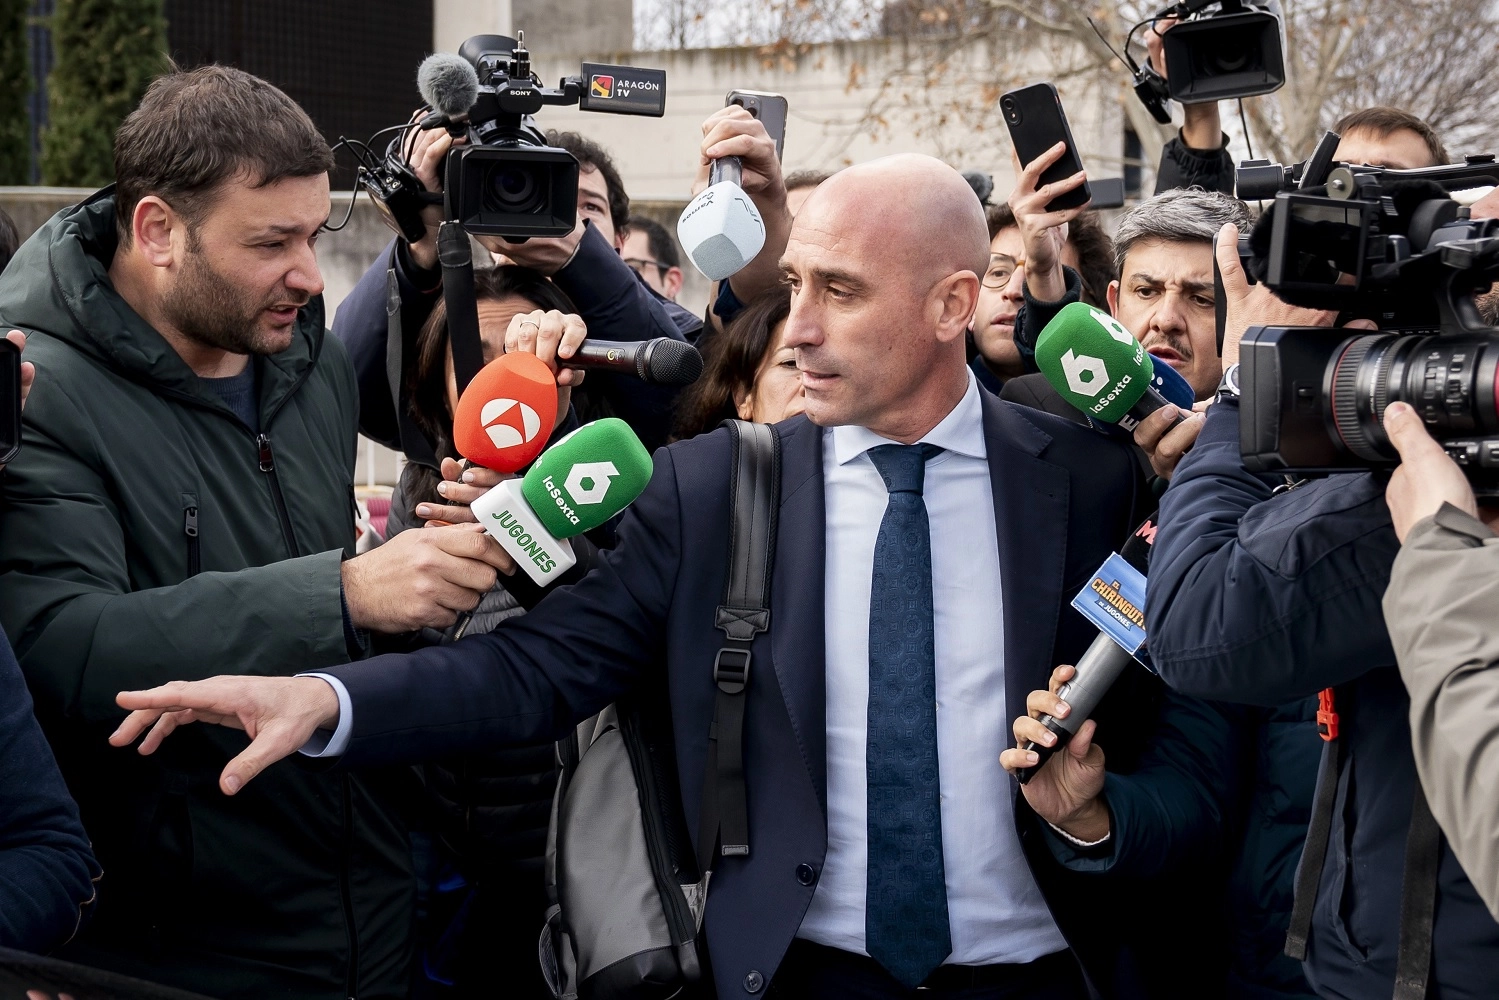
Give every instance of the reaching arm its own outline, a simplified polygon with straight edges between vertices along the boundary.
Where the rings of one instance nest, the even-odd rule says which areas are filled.
[[[1274,706],[1350,680],[1394,659],[1378,605],[1398,546],[1379,484],[1368,474],[1335,475],[1275,496],[1277,477],[1260,477],[1246,470],[1239,450],[1239,403],[1228,399],[1210,407],[1199,439],[1181,462],[1161,503],[1160,526],[1152,555],[1146,612],[1152,659],[1163,680],[1181,693],[1214,700]],[[1324,641],[1328,634],[1341,637],[1334,649]],[[1304,655],[1308,648],[1318,648],[1316,658]]]

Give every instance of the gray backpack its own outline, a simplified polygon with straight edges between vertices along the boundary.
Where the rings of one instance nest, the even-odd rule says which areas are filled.
[[[664,676],[578,726],[572,737],[557,744],[561,773],[554,799],[546,861],[546,883],[550,904],[539,947],[543,973],[558,1000],[664,1000],[691,988],[705,977],[698,941],[715,857],[749,854],[742,735],[752,639],[769,626],[769,591],[779,497],[779,440],[770,426],[725,420],[733,439],[734,464],[729,575],[714,624],[726,635],[712,665],[717,694],[703,786],[697,851],[694,855],[679,790]]]

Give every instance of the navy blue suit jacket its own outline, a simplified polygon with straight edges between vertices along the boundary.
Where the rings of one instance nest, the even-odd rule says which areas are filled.
[[[353,722],[345,763],[364,766],[441,756],[498,744],[554,740],[638,683],[665,669],[685,816],[697,817],[715,692],[711,664],[724,636],[713,625],[728,569],[731,446],[727,431],[721,430],[656,451],[652,482],[623,519],[618,543],[580,583],[550,595],[529,614],[508,620],[497,630],[449,645],[332,668],[352,696]],[[746,978],[754,970],[769,982],[800,924],[814,889],[795,877],[800,864],[820,872],[826,849],[823,434],[801,416],[775,426],[784,448],[770,628],[756,640],[744,725],[751,851],[748,857],[720,859],[707,906],[706,930],[719,998],[748,997]],[[1009,716],[1023,713],[1027,692],[1045,687],[1055,663],[1074,661],[1097,634],[1067,603],[1133,526],[1146,491],[1129,449],[1087,428],[982,393],[995,508],[972,515],[996,518],[1003,585],[1004,678]],[[1108,958],[1091,946],[1107,937],[1088,928],[1087,893],[1097,894],[1098,880],[1080,880],[1054,863],[1027,813],[1020,824],[1029,859],[1061,925],[1096,981],[1107,978]]]

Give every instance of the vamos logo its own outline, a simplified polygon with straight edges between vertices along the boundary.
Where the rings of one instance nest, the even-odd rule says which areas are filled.
[[[499,398],[485,403],[481,410],[481,422],[489,439],[498,448],[508,448],[526,444],[535,439],[541,428],[541,420],[536,411],[525,403],[510,398]]]

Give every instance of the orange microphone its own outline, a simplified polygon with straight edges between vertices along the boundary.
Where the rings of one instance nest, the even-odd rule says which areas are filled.
[[[461,395],[454,416],[453,435],[456,448],[470,462],[498,472],[513,473],[525,468],[541,453],[555,425],[557,410],[557,386],[549,367],[532,354],[518,352],[501,355],[481,369]]]

